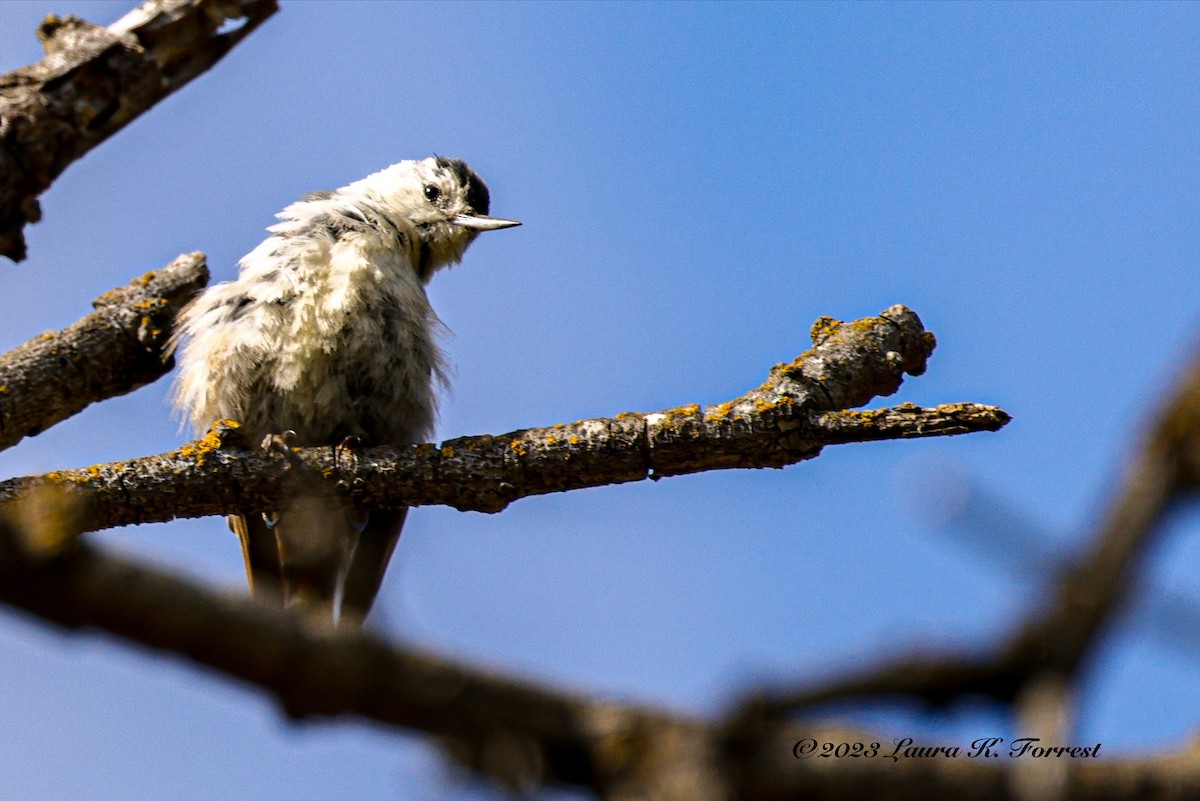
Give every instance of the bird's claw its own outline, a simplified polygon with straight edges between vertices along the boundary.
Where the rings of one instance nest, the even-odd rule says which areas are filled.
[[[350,435],[343,438],[334,448],[333,453],[334,467],[335,471],[340,470],[340,462],[343,455],[347,456],[352,477],[350,482],[339,478],[339,485],[343,487],[350,487],[357,483],[358,453],[364,446],[362,439],[354,435]],[[369,520],[369,511],[351,504],[346,507],[347,516],[356,531],[360,534],[364,531]]]
[[[352,469],[357,466],[357,453],[363,448],[363,440],[359,437],[354,435],[350,435],[343,438],[339,443],[334,446],[333,454],[334,466],[335,470],[339,468],[339,463],[344,453],[349,457]]]
[[[341,440],[335,447],[335,453],[343,451],[356,452],[362,449],[364,444],[361,438],[355,435],[348,435]]]
[[[293,448],[296,446],[297,436],[294,430],[287,430],[280,433],[269,433],[263,439],[260,447],[266,454],[281,454],[291,461],[294,456]]]

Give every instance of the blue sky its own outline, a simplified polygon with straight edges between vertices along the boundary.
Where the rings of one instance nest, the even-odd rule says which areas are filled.
[[[438,430],[441,438],[730,398],[759,383],[770,365],[801,352],[817,315],[854,318],[905,302],[940,339],[929,371],[886,402],[995,402],[1016,418],[1001,434],[843,447],[783,471],[723,472],[525,500],[495,517],[424,508],[412,513],[376,614],[388,635],[510,673],[613,696],[714,713],[752,682],[856,668],[891,650],[988,643],[1038,600],[1039,586],[941,533],[930,519],[948,479],[963,475],[1024,514],[1048,542],[1070,548],[1100,516],[1140,423],[1195,344],[1200,218],[1200,9],[1190,4],[416,4],[284,2],[282,10],[216,67],[76,164],[43,196],[44,222],[29,229],[30,259],[0,268],[1,347],[80,318],[96,295],[188,250],[206,250],[216,280],[228,280],[280,208],[307,191],[340,186],[398,160],[438,153],[466,158],[491,184],[494,214],[523,220],[524,227],[481,238],[460,267],[436,277],[430,297],[453,334],[445,344],[456,371]],[[473,794],[422,741],[354,723],[294,727],[257,694],[163,656],[139,653],[96,636],[62,636],[6,612],[0,615],[0,793],[16,797],[437,798]],[[1136,620],[1109,640],[1080,687],[1079,741],[1103,741],[1106,753],[1179,744],[1196,729],[1196,641],[1167,648],[1150,635],[1154,620]],[[166,380],[87,412],[0,455],[6,477],[165,451],[182,439],[165,403]],[[95,540],[240,592],[241,556],[222,520],[208,519],[106,532]],[[44,13],[74,13],[107,25],[131,6],[127,2],[0,3],[0,70],[37,60],[36,25]],[[1180,514],[1150,560],[1149,589],[1200,599],[1200,514]],[[1007,729],[986,710],[969,709],[944,720],[877,718],[893,735],[992,736]]]

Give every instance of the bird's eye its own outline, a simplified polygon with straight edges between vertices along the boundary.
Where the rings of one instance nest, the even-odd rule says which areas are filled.
[[[424,196],[431,202],[436,202],[441,198],[442,192],[439,187],[431,184],[424,187]]]

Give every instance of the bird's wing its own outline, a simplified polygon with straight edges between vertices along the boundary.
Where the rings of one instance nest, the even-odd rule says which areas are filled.
[[[342,618],[361,621],[369,613],[383,580],[387,565],[401,533],[408,509],[403,507],[398,509],[370,511],[354,552],[343,590]]]
[[[260,514],[246,515],[231,515],[227,518],[230,527],[240,540],[248,582],[252,593],[256,597],[279,601],[281,597],[282,575],[278,547],[275,532],[267,526]]]

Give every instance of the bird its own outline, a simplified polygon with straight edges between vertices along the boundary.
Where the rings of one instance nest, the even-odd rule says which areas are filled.
[[[240,260],[237,280],[212,285],[180,311],[171,345],[179,366],[172,394],[176,411],[198,436],[218,420],[234,419],[250,442],[266,450],[316,446],[403,445],[427,441],[435,423],[438,385],[446,385],[446,370],[438,339],[445,328],[430,305],[425,287],[436,272],[459,262],[479,233],[517,226],[520,222],[491,216],[489,187],[465,161],[436,155],[431,158],[401,161],[339,189],[309,193],[280,212],[266,239]],[[259,514],[229,515],[229,525],[239,538],[251,594],[284,605],[321,611],[332,623],[361,625],[370,611],[406,518],[407,508],[363,511],[316,487]]]

